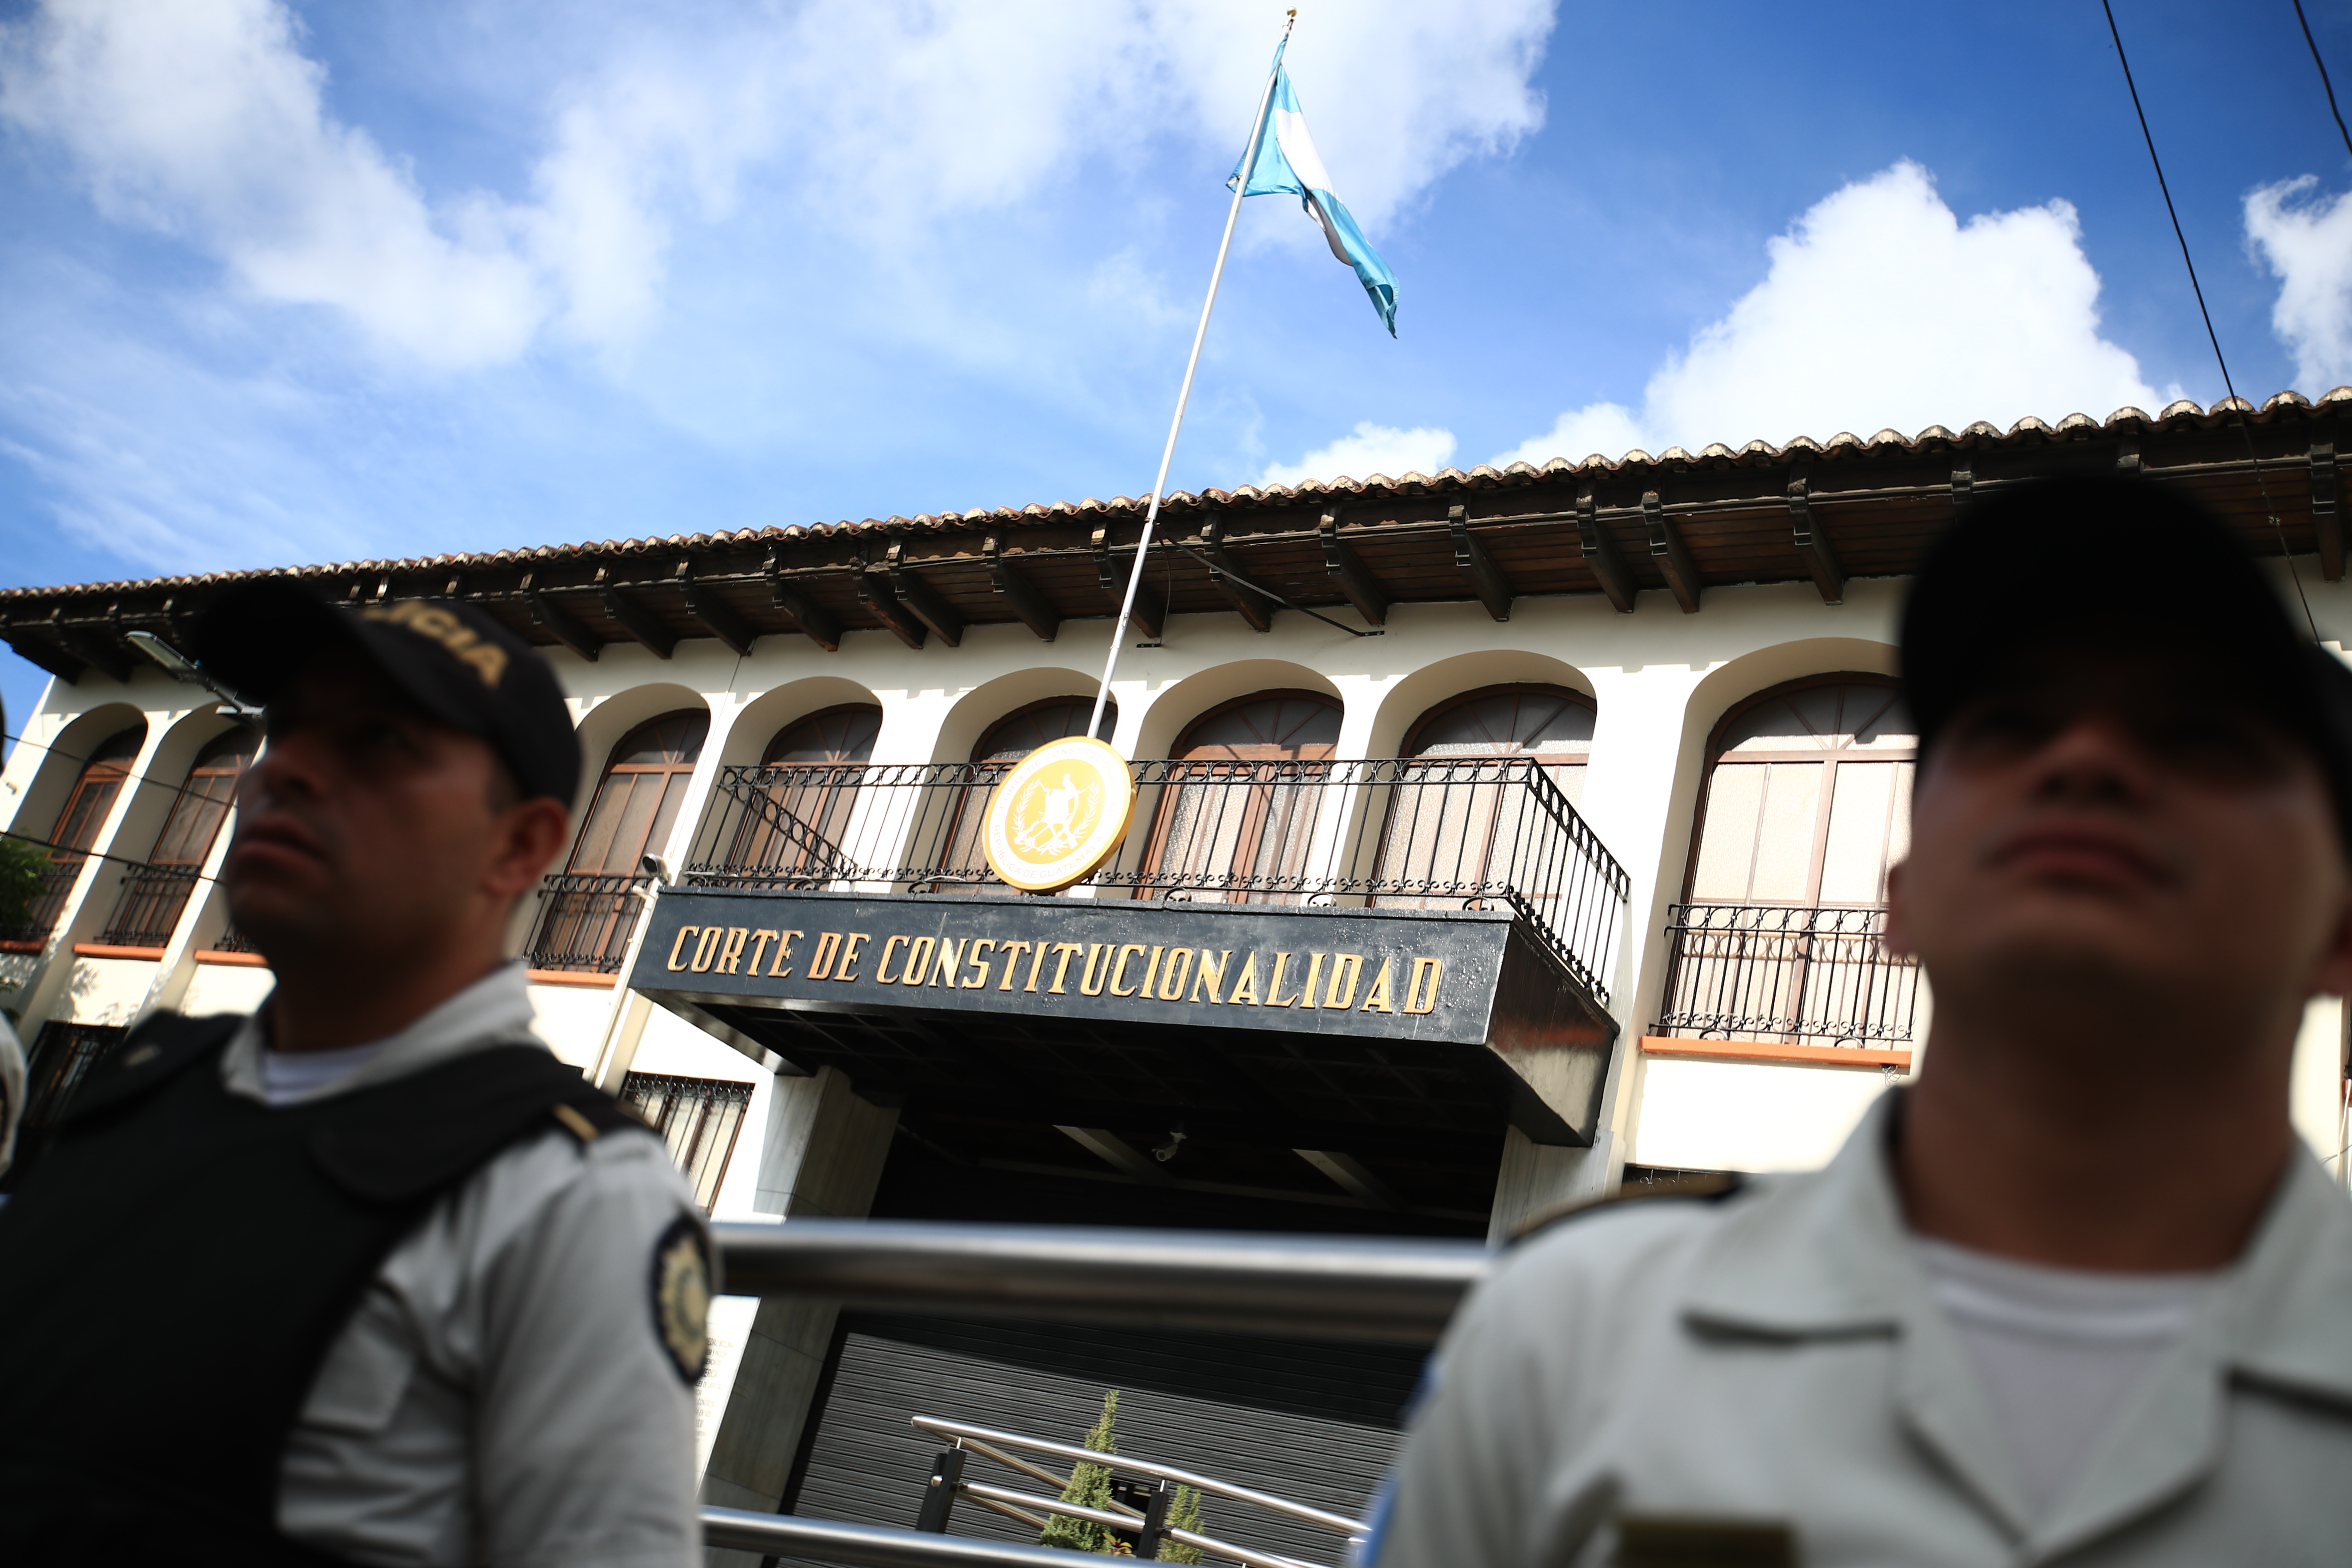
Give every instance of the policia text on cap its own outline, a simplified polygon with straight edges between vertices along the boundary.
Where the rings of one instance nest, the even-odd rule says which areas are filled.
[[[470,607],[411,604],[352,615],[282,581],[236,589],[209,610],[195,644],[207,669],[267,705],[267,745],[239,785],[237,826],[222,872],[234,923],[271,963],[277,988],[253,1017],[158,1018],[136,1030],[84,1083],[0,1218],[0,1558],[11,1565],[143,1561],[404,1564],[682,1564],[695,1553],[692,1384],[703,1363],[709,1248],[690,1195],[661,1143],[535,1038],[523,974],[500,947],[511,910],[564,843],[581,759],[553,674],[526,643]]]
[[[1934,988],[1934,1017],[1916,1082],[1884,1095],[1826,1171],[1585,1211],[1525,1242],[1452,1326],[1370,1556],[1382,1568],[1725,1562],[1830,1566],[2342,1563],[2352,1542],[2352,1205],[2289,1125],[2289,1072],[2307,998],[2352,986],[2351,673],[2299,637],[2271,586],[2221,523],[2156,486],[2084,479],[2000,491],[1956,521],[1924,568],[1906,612],[1902,660],[1922,750],[1909,856],[1888,889],[1890,942],[1919,956]]]

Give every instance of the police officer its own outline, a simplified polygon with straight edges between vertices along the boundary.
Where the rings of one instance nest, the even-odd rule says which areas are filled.
[[[271,963],[276,989],[254,1016],[151,1020],[85,1082],[0,1218],[0,1560],[13,1565],[151,1561],[255,1563],[677,1565],[695,1554],[693,1384],[701,1372],[710,1265],[705,1228],[661,1142],[535,1038],[523,971],[503,951],[513,909],[564,845],[581,757],[554,676],[527,643],[470,606],[412,602],[347,611],[282,578],[234,588],[201,621],[194,646],[208,671],[266,704],[266,748],[239,784],[237,825],[221,874],[235,924]]]
[[[1687,1563],[1877,1565],[2336,1563],[2352,1546],[2352,1205],[2289,1126],[2289,1068],[2306,999],[2352,987],[2352,673],[2297,635],[2272,588],[2221,523],[2161,488],[2116,479],[2051,482],[1987,497],[1932,552],[1905,613],[1902,658],[1922,751],[1909,857],[1889,886],[1889,943],[1918,956],[1935,986],[1934,1019],[1916,1080],[1883,1097],[1829,1168],[1719,1194],[1607,1204],[1551,1225],[1517,1248],[1449,1331],[1370,1555],[1383,1567]]]

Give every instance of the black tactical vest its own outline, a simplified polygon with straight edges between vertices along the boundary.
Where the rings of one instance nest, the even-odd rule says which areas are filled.
[[[79,1088],[57,1134],[0,1213],[0,1562],[12,1567],[163,1561],[319,1564],[333,1560],[288,1541],[275,1530],[278,1479],[284,1447],[320,1363],[383,1260],[440,1195],[565,1105],[580,1129],[642,1124],[541,1047],[499,1047],[473,1052],[396,1081],[278,1110],[226,1092],[218,1058],[242,1018],[153,1019]]]

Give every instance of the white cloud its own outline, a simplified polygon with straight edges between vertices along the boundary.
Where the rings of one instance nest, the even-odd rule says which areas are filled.
[[[2258,189],[2245,198],[2245,222],[2250,245],[2283,281],[2272,318],[2274,333],[2295,355],[2299,389],[2314,395],[2352,381],[2352,193],[2315,197],[2317,179],[2308,175]]]
[[[1579,458],[1596,449],[1614,458],[1631,445],[1655,453],[1669,446],[1739,445],[1757,437],[1780,445],[1800,433],[1819,440],[1845,428],[1864,436],[1889,426],[1909,435],[1934,423],[1956,429],[1980,419],[2003,426],[2030,413],[2051,420],[2078,410],[2100,417],[2126,404],[2153,412],[2164,399],[2143,380],[2134,356],[2098,335],[2098,278],[2083,251],[2075,209],[2064,202],[1958,220],[1921,166],[1906,161],[1829,195],[1769,244],[1768,277],[1653,374],[1638,414],[1607,402],[1564,414],[1555,429],[1494,460]]]
[[[272,0],[51,0],[37,16],[0,31],[0,116],[65,144],[89,180],[96,203],[110,216],[172,234],[222,258],[237,282],[265,300],[335,307],[373,338],[432,365],[462,366],[509,359],[527,344],[547,308],[531,268],[516,251],[510,216],[494,200],[470,194],[432,211],[411,177],[364,132],[337,122],[321,106],[324,70],[301,54],[293,20]]]
[[[1150,142],[1174,137],[1212,178],[1242,142],[1271,39],[1266,9],[1251,0],[1147,0],[1074,7],[1056,0],[818,0],[681,26],[677,14],[614,12],[574,21],[604,51],[552,92],[527,201],[476,190],[434,196],[403,160],[328,109],[325,76],[282,0],[45,0],[29,17],[0,27],[0,118],[64,147],[109,217],[167,233],[223,262],[233,281],[260,300],[339,310],[383,349],[432,367],[466,368],[514,361],[549,331],[605,350],[627,347],[661,314],[668,254],[681,224],[725,220],[748,178],[807,227],[861,240],[877,265],[908,270],[953,214],[1013,205],[1059,182],[1113,176]],[[1494,0],[1447,8],[1369,0],[1312,18],[1289,59],[1346,199],[1373,230],[1465,158],[1509,145],[1540,123],[1543,104],[1528,83],[1550,29],[1553,0]]]
[[[1257,482],[1295,486],[1306,479],[1327,480],[1341,477],[1364,479],[1378,473],[1395,479],[1412,471],[1433,475],[1451,462],[1457,440],[1449,430],[1430,427],[1393,428],[1365,421],[1355,426],[1352,434],[1307,454],[1298,464],[1271,464]]]

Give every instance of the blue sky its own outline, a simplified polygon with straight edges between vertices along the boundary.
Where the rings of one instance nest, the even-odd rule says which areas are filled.
[[[1281,5],[1225,0],[1028,5],[1013,0],[829,0],[758,5],[229,0],[17,0],[0,17],[0,577],[29,584],[680,532],[1143,491],[1147,488]],[[1326,164],[1401,284],[1395,342],[1293,201],[1249,202],[1172,482],[1182,488],[1535,457],[2090,412],[2221,391],[2095,0],[1947,7],[1307,0],[1287,62]],[[2352,382],[2352,174],[2287,0],[2117,0],[2117,14],[2238,389],[2252,397]],[[2352,89],[2352,11],[2308,3],[2330,68]],[[0,652],[0,695],[21,715],[42,678]]]

